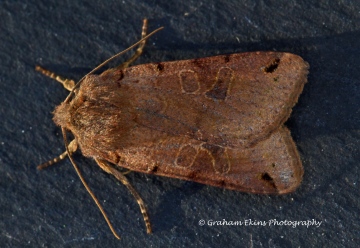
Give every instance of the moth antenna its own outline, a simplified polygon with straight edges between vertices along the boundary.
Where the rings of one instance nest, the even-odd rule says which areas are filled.
[[[124,50],[114,55],[97,66],[87,74],[80,79],[75,85],[67,97],[64,101],[64,103],[67,103],[72,95],[73,95],[74,91],[85,78],[87,76],[93,73],[106,64],[112,60],[122,55],[133,48],[138,45],[145,40],[146,40],[156,33],[164,28],[165,27],[161,27],[153,31],[141,39],[140,40]]]
[[[65,151],[57,157],[54,158],[44,163],[37,166],[37,169],[40,170],[41,170],[47,167],[59,162],[65,158],[67,158],[66,157],[68,153],[69,152]],[[75,139],[71,141],[69,145],[69,150],[72,155],[77,149],[78,145]]]
[[[55,74],[55,73],[52,72],[39,66],[37,66],[36,65],[35,70],[38,71],[46,76],[47,76],[57,81],[63,85],[63,87],[69,91],[73,91],[72,90],[75,86],[75,81],[73,80],[67,79]]]
[[[105,161],[99,159],[95,159],[98,165],[105,171],[110,174],[111,174],[116,177],[119,181],[123,183],[134,197],[136,200],[140,208],[146,226],[147,232],[148,234],[152,233],[152,230],[148,214],[147,213],[145,205],[141,197],[138,193],[133,187],[128,180],[124,175],[124,174],[118,171],[112,167]]]
[[[72,164],[82,183],[98,207],[107,223],[114,236],[118,239],[120,239],[120,237],[116,232],[111,223],[105,212],[100,203],[88,185],[85,181],[79,169],[73,159],[71,155],[71,154],[68,143],[67,144],[66,131],[64,127],[61,128],[65,145],[66,151],[70,160]]]
[[[142,54],[144,46],[145,46],[146,42],[146,40],[143,40],[139,45],[139,46],[136,50],[132,57],[126,61],[116,68],[120,70],[126,68],[132,63]],[[142,38],[144,38],[146,35],[148,23],[147,19],[144,19],[143,22],[141,37]]]

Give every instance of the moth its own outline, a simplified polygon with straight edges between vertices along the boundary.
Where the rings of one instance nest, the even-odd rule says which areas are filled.
[[[125,185],[135,197],[141,209],[148,233],[152,231],[144,202],[117,166],[134,171],[187,180],[228,189],[260,194],[285,194],[293,191],[302,183],[303,167],[295,144],[288,129],[284,126],[306,83],[309,65],[300,57],[294,54],[278,52],[250,52],[170,62],[151,63],[128,67],[142,53],[146,38],[147,21],[144,20],[141,39],[135,54],[126,62],[118,67],[109,69],[98,75],[88,74],[76,86],[74,81],[62,78],[38,66],[37,70],[59,81],[71,92],[67,99],[54,110],[54,122],[63,129],[66,151],[57,158],[39,166],[39,170],[68,156],[75,167],[71,154],[79,148],[84,156],[93,158],[103,170],[113,175]],[[119,238],[109,221],[104,211],[84,181],[81,179],[103,214],[115,236]],[[75,138],[67,145],[65,131],[70,131]]]

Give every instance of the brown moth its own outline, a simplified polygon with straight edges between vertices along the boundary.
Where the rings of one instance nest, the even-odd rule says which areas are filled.
[[[229,189],[262,194],[282,194],[294,191],[302,181],[303,169],[300,158],[289,131],[284,125],[297,101],[307,79],[309,65],[300,57],[294,54],[277,52],[252,52],[170,62],[152,63],[128,67],[141,53],[146,40],[142,40],[136,53],[130,60],[119,67],[107,70],[99,75],[87,75],[77,89],[73,81],[62,79],[39,67],[36,69],[58,80],[69,90],[74,89],[74,96],[67,99],[54,110],[54,122],[75,136],[64,155],[39,167],[43,168],[74,152],[79,147],[83,155],[94,158],[100,167],[123,182],[135,196],[139,204],[147,226],[147,231],[151,232],[150,223],[143,203],[140,197],[128,182],[125,176],[111,165],[116,165],[134,171],[188,180]],[[115,236],[117,236],[101,207],[97,202]],[[146,25],[145,19],[142,36],[145,37]]]

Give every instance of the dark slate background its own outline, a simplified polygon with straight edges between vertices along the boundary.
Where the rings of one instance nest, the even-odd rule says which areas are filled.
[[[62,1],[14,1],[0,1],[0,87],[0,119],[1,123],[0,146],[0,247],[184,247],[233,247],[237,245],[248,247],[297,247],[304,246],[355,247],[360,241],[359,199],[360,73],[360,1],[313,1],[309,0],[259,1],[216,0],[202,1]],[[149,31],[164,25],[164,29],[150,39],[143,55],[137,63],[168,61],[247,51],[270,50],[291,52],[302,56],[310,65],[309,81],[287,124],[297,145],[304,165],[305,173],[302,185],[294,194],[280,196],[263,196],[231,191],[190,182],[135,173],[130,173],[127,177],[145,200],[155,233],[147,235],[139,209],[134,199],[123,185],[97,167],[94,161],[77,154],[75,158],[88,182],[101,202],[121,237],[120,241],[113,237],[99,211],[85,190],[68,160],[41,172],[36,170],[36,165],[62,153],[64,147],[59,128],[54,125],[51,112],[68,94],[59,84],[34,71],[34,66],[39,64],[67,77],[78,79],[100,62],[138,40],[144,16],[149,18]],[[200,219],[209,220],[246,220],[267,221],[271,219],[297,221],[314,219],[322,222],[321,227],[259,226],[198,226]]]

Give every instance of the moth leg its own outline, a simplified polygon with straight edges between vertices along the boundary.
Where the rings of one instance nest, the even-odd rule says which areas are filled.
[[[117,69],[122,69],[126,68],[132,63],[142,54],[144,46],[145,46],[146,40],[143,40],[139,45],[137,49],[131,58],[126,61],[116,68]],[[145,20],[144,18],[143,23],[141,37],[142,38],[146,37],[147,27],[148,22],[146,18]]]
[[[37,169],[40,170],[41,170],[62,160],[67,157],[67,152],[65,151],[57,157],[44,163],[37,166]],[[68,146],[68,147],[70,154],[72,154],[77,150],[78,146],[78,144],[76,140],[72,140]]]
[[[121,173],[124,175],[126,175],[132,172],[132,170],[128,170]]]
[[[57,81],[63,85],[63,87],[69,91],[72,91],[75,85],[75,81],[73,80],[64,78],[50,71],[39,66],[37,66],[36,65],[35,70],[38,71],[43,74]]]
[[[145,205],[141,197],[129,182],[127,178],[120,172],[107,163],[106,161],[98,159],[94,159],[97,163],[102,169],[108,173],[113,175],[117,179],[124,184],[135,198],[140,208],[146,226],[147,232],[147,233],[151,233],[152,231],[149,218],[146,210]]]

